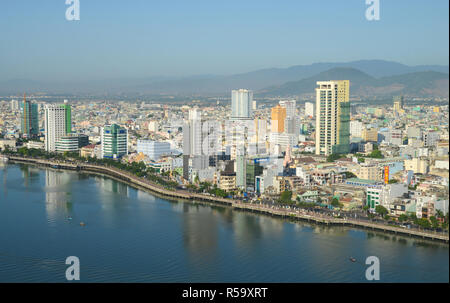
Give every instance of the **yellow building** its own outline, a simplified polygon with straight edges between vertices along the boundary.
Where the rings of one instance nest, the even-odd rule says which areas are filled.
[[[433,108],[433,112],[438,113],[440,112],[440,107],[436,106],[434,107]]]
[[[371,129],[364,128],[362,132],[362,138],[364,141],[371,142],[377,142],[378,140],[378,130],[375,128],[369,128]]]
[[[279,104],[271,109],[271,131],[274,132],[279,133],[283,133],[285,128],[284,129],[284,125],[286,117],[286,108],[281,106]]]

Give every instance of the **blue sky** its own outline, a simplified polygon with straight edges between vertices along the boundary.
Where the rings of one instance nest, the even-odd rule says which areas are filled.
[[[156,76],[181,76],[203,74],[232,74],[273,67],[281,67],[318,62],[339,62],[363,59],[381,59],[395,61],[410,65],[433,64],[448,65],[449,42],[448,22],[449,0],[380,0],[380,21],[366,21],[365,16],[366,0],[280,0],[276,1],[258,0],[223,1],[213,0],[131,0],[80,0],[81,21],[69,21],[65,20],[66,0],[1,0],[0,5],[0,80],[13,79],[56,80],[83,80],[113,78],[133,78]]]

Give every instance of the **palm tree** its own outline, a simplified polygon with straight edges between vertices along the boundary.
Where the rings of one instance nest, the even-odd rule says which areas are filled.
[[[445,217],[444,216],[443,212],[440,210],[436,210],[436,217],[441,218]]]

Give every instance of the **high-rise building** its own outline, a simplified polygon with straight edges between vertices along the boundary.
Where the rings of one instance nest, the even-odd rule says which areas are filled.
[[[349,153],[350,139],[349,120],[350,122],[349,80],[334,80],[332,81],[318,81],[316,91],[316,154],[321,155],[340,154]]]
[[[299,120],[297,116],[296,115],[296,100],[281,100],[280,102],[279,100],[279,105],[285,108],[286,108],[286,116],[284,126],[284,130],[286,133],[293,134],[298,134],[299,132]]]
[[[393,99],[393,109],[395,113],[403,113],[404,99],[404,97],[402,96],[395,96]]]
[[[283,133],[285,129],[284,124],[285,126],[285,121],[287,113],[286,112],[286,108],[279,105],[277,105],[271,109],[271,131],[274,132],[279,133]]]
[[[71,133],[71,126],[68,125],[71,124],[70,113],[66,113],[70,107],[66,102],[64,105],[47,105],[45,108],[45,119],[44,117],[45,125],[44,124],[45,132],[45,147],[46,151],[52,152],[56,152],[56,142],[63,136],[67,135]],[[67,122],[69,118],[70,123]]]
[[[246,120],[252,118],[253,110],[252,111],[253,103],[253,93],[251,90],[243,89],[237,90],[232,90],[232,111],[231,120],[239,120],[241,119]]]
[[[102,146],[101,155],[102,158],[110,158],[115,159],[120,158],[128,154],[128,130],[116,124],[102,126],[101,133],[101,148]]]
[[[314,117],[314,104],[310,102],[306,102],[305,105],[305,115],[310,117]]]
[[[71,134],[72,132],[72,126],[71,111],[71,107],[69,103],[68,105],[68,100],[64,100],[64,104],[62,106],[64,107],[65,111],[65,118],[66,130],[66,134]]]
[[[21,118],[21,132],[23,136],[28,138],[36,136],[39,134],[38,110],[37,104],[31,102],[26,100],[26,97],[24,93],[24,101],[20,104]]]
[[[188,156],[201,155],[202,153],[202,125],[201,112],[196,108],[189,110],[189,115],[188,120],[184,123],[183,128],[183,154]]]
[[[286,108],[286,117],[289,118],[294,118],[296,113],[296,100],[280,100],[279,103],[279,105],[285,108]]]
[[[190,110],[189,111],[189,117],[183,126],[183,176],[185,179],[189,179],[189,172],[191,168],[202,169],[208,166],[209,162],[209,157],[214,153],[216,148],[214,130],[218,125],[211,121],[203,121],[201,117],[201,112],[195,108]]]

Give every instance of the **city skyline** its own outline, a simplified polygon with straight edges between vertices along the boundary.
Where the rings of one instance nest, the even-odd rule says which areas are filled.
[[[54,0],[42,1],[1,1],[0,6],[0,26],[3,30],[0,50],[0,229],[8,231],[0,234],[0,282],[64,282],[177,283],[162,290],[164,301],[217,301],[252,298],[275,303],[282,292],[301,299],[302,290],[292,283],[307,283],[307,292],[312,283],[448,283],[450,162],[448,0],[321,0],[171,1]]]

